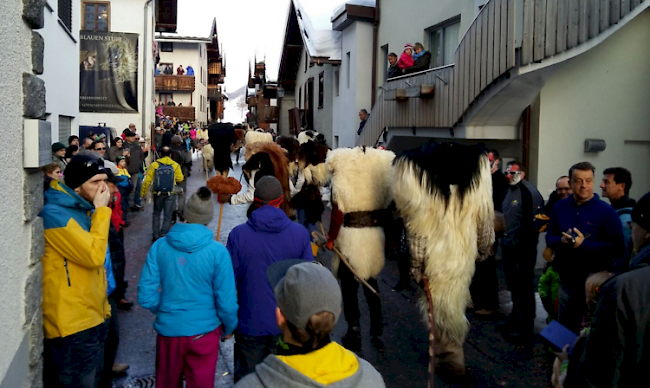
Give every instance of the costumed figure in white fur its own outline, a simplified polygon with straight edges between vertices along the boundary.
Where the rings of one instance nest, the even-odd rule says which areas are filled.
[[[296,212],[297,219],[298,223],[302,224],[311,233],[318,230],[316,225],[321,221],[322,214],[325,208],[321,195],[321,189],[330,182],[330,174],[325,164],[326,158],[330,150],[322,138],[318,141],[310,140],[300,146],[298,153],[298,168],[299,172],[304,178],[304,182],[298,192],[294,189],[294,194],[292,200],[292,205]]]
[[[376,278],[383,268],[385,261],[385,237],[383,224],[390,216],[389,206],[392,200],[390,188],[395,154],[390,151],[362,147],[331,150],[327,158],[327,167],[332,175],[332,216],[329,234],[328,249],[334,244],[355,271],[357,275],[378,291]],[[356,351],[360,348],[360,315],[357,294],[359,284],[353,273],[345,264],[339,262],[339,257],[335,253],[332,267],[333,271],[340,278],[346,319],[348,323],[348,330],[343,339],[343,346]],[[364,292],[370,312],[370,334],[373,345],[379,350],[383,350],[383,344],[379,338],[383,331],[383,323],[380,296],[364,286]]]
[[[196,139],[197,145],[197,149],[201,151],[203,161],[203,165],[204,171],[209,172],[214,169],[214,151],[213,147],[209,144],[209,135],[208,130],[204,128],[197,131]]]
[[[430,299],[425,296],[420,299],[422,309],[427,312],[428,322],[434,328],[436,362],[454,376],[463,376],[465,372],[463,345],[469,326],[464,312],[470,300],[469,286],[474,273],[476,259],[486,258],[494,239],[494,214],[492,200],[492,183],[487,152],[479,146],[467,146],[451,143],[430,142],[417,149],[407,151],[395,160],[393,195],[396,206],[404,220],[411,253],[412,266],[411,273],[415,280],[430,295]],[[434,343],[430,343],[430,363],[429,370],[433,375],[434,363],[432,348]],[[430,315],[429,301],[433,302],[433,316]]]

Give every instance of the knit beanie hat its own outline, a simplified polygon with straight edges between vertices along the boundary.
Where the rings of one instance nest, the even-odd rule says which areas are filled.
[[[631,215],[632,221],[647,231],[650,231],[650,193],[648,193],[642,197],[634,207]]]
[[[66,149],[66,146],[63,144],[59,142],[55,142],[57,143],[52,144],[52,153],[55,153],[61,150]]]
[[[96,175],[103,174],[107,174],[104,164],[104,160],[97,154],[93,152],[83,152],[74,156],[66,166],[64,181],[67,186],[72,189],[76,189]]]
[[[255,184],[254,202],[259,206],[270,205],[270,206],[279,207],[283,201],[283,191],[280,182],[273,176],[268,175],[259,179]]]
[[[182,137],[179,135],[174,135],[173,137],[172,135],[171,143],[177,145],[179,145],[183,143]]]
[[[405,43],[404,50],[409,49],[413,50],[413,46],[409,43],[407,43],[406,45]]]
[[[207,225],[212,221],[214,214],[214,204],[212,201],[212,192],[205,186],[198,189],[195,193],[191,195],[186,204],[184,216],[187,223]]]

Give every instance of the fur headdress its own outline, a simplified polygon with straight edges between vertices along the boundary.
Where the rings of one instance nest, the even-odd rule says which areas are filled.
[[[446,143],[441,144],[430,142],[417,149],[406,152],[395,160],[393,195],[397,208],[404,219],[413,258],[423,260],[423,273],[428,279],[434,310],[434,318],[439,334],[461,345],[469,328],[464,311],[470,299],[469,287],[475,268],[475,261],[481,252],[486,252],[494,241],[493,220],[492,185],[489,163],[486,151],[480,147]],[[421,304],[426,311],[426,300]]]
[[[326,145],[318,143],[314,141],[309,141],[301,145],[298,154],[298,168],[302,171],[305,178],[305,184],[310,184],[322,187],[328,183],[330,179],[330,174],[326,167],[325,163],[328,153],[331,150]]]
[[[298,153],[300,145],[297,139],[291,137],[285,136],[281,136],[277,138],[277,144],[281,147],[286,151],[289,163],[289,172],[290,176],[294,176],[297,172],[298,167],[297,163],[298,157]]]
[[[374,212],[387,209],[392,200],[390,188],[392,177],[392,164],[395,157],[394,152],[362,147],[337,149],[330,152],[327,157],[327,167],[332,175],[332,199],[344,214],[360,212]],[[336,243],[342,253],[362,278],[366,279],[376,277],[384,267],[384,255],[385,237],[383,228],[379,225],[360,227],[347,227],[343,225],[337,238]],[[335,273],[338,267],[338,257],[335,256],[332,266]]]
[[[309,141],[315,141],[318,134],[318,132],[310,130],[306,130],[308,131],[301,131],[298,135],[298,140],[300,144],[303,144],[308,142]]]
[[[275,143],[257,143],[256,151],[243,166],[242,169],[250,175],[251,171],[256,171],[254,178],[255,182],[267,175],[274,176],[281,183],[284,195],[284,200],[281,207],[289,217],[293,217],[294,213],[291,203],[289,184],[288,161],[284,150]]]
[[[208,128],[209,140],[210,144],[214,150],[214,165],[216,170],[222,172],[227,171],[232,168],[232,162],[230,156],[230,147],[235,141],[235,131],[234,126],[230,123],[213,123]]]

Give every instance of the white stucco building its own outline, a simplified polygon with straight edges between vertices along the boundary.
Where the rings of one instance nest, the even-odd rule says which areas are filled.
[[[295,107],[299,109],[303,128],[314,130],[324,135],[328,145],[334,145],[333,118],[334,71],[341,63],[341,32],[332,30],[330,19],[333,11],[324,1],[321,5],[314,2],[303,5],[297,0],[291,0],[289,8],[277,83],[285,89],[285,97],[279,100],[280,114],[279,133],[283,135],[296,134],[297,127],[291,134],[287,110]]]
[[[46,112],[46,120],[51,123],[52,135],[52,142],[58,141],[67,146],[69,135],[78,135],[79,117],[79,64],[78,60],[79,54],[79,34],[81,18],[80,2],[72,2],[71,23],[65,22],[59,17],[58,10],[59,0],[47,0],[44,15],[45,26],[40,32],[44,39],[44,71],[41,77],[45,82],[49,92],[46,96],[47,107]]]
[[[166,115],[177,117],[182,121],[195,121],[201,125],[207,124],[209,116],[208,85],[208,57],[207,46],[212,42],[210,26],[205,26],[205,36],[188,36],[184,34],[181,25],[177,34],[161,33],[155,38],[158,43],[160,59],[159,66],[160,71],[156,78],[156,102],[164,104],[163,110]],[[184,67],[185,75],[177,75],[177,69],[180,65]],[[164,70],[168,65],[173,71],[172,75],[163,74]],[[179,108],[184,107],[193,107],[193,114]],[[188,75],[187,70],[190,65],[195,75]],[[166,106],[169,101],[176,103],[175,107]]]
[[[355,146],[356,134],[360,121],[358,113],[362,108],[371,111],[372,83],[372,60],[374,9],[374,1],[356,2],[352,1],[343,5],[336,10],[331,18],[333,30],[342,32],[341,49],[342,56],[341,65],[334,69],[333,90],[333,137],[332,148],[345,147],[351,147]]]
[[[98,2],[96,5],[108,5],[106,9],[99,10],[95,8],[97,15],[106,15],[106,24],[101,24],[96,17],[93,26],[86,26],[84,22],[80,29],[84,31],[106,31],[138,34],[137,89],[137,113],[108,113],[80,112],[79,117],[79,126],[96,126],[100,123],[104,123],[109,127],[115,128],[119,134],[131,123],[135,123],[138,133],[146,138],[150,136],[150,131],[155,122],[154,91],[154,72],[155,68],[154,47],[154,31],[155,27],[154,12],[155,1],[149,0],[111,0],[107,2]],[[95,5],[93,1],[84,1],[82,9],[86,12],[85,6]]]

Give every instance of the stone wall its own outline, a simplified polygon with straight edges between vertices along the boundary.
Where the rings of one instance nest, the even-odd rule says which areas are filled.
[[[43,28],[45,0],[1,0],[0,11],[5,20],[0,26],[0,44],[6,48],[0,60],[0,66],[7,71],[0,72],[0,97],[3,101],[0,112],[4,124],[0,127],[0,136],[11,141],[11,147],[5,147],[0,155],[0,181],[4,182],[3,196],[3,210],[0,214],[0,237],[3,242],[0,246],[0,327],[3,345],[0,349],[0,388],[41,387],[43,366],[42,267],[40,259],[44,252],[43,223],[38,214],[43,205],[43,177],[39,170],[23,169],[23,119],[43,119],[45,115],[45,83],[37,76],[43,73],[44,38],[36,30]]]

